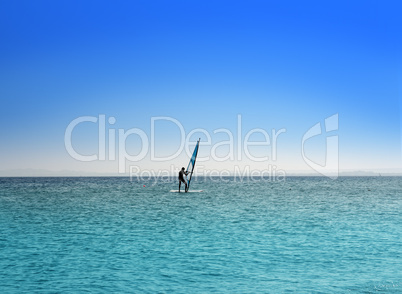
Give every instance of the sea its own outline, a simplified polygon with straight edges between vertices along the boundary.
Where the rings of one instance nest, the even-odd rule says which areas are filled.
[[[402,293],[402,177],[341,177],[335,180],[322,177],[288,177],[282,181],[241,179],[231,177],[216,179],[196,178],[191,184],[190,190],[204,190],[199,193],[170,193],[179,186],[176,179],[133,179],[122,177],[60,177],[38,178],[0,178],[0,293]]]

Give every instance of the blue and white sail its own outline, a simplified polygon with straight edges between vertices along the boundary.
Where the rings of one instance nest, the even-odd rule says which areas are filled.
[[[198,152],[199,145],[200,139],[198,140],[191,158],[189,163],[187,167],[186,174],[188,171],[187,178],[187,191],[189,188],[190,184],[193,173],[194,167],[195,165]]]

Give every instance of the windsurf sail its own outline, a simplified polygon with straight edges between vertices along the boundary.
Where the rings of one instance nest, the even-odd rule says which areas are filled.
[[[187,190],[189,189],[191,180],[192,178],[194,168],[198,151],[200,139],[199,139],[196,145],[193,153],[189,163],[187,167],[186,173],[187,172],[188,172],[187,177]]]

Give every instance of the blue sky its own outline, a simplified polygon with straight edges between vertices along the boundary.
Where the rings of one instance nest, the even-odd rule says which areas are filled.
[[[116,117],[116,123],[106,127],[127,130],[133,128],[142,129],[149,137],[151,117],[164,116],[175,118],[182,124],[187,134],[193,129],[202,128],[213,134],[214,129],[225,128],[236,132],[238,114],[242,117],[243,136],[253,128],[272,130],[287,129],[278,141],[278,160],[272,163],[285,170],[309,170],[301,155],[301,139],[306,131],[317,123],[334,114],[339,115],[339,168],[345,170],[401,168],[401,39],[400,6],[397,1],[305,1],[140,1],[1,1],[0,6],[0,97],[2,104],[0,111],[0,169],[34,169],[116,172],[117,161],[78,162],[67,153],[64,143],[64,133],[69,123],[77,117],[106,115]],[[76,128],[73,140],[78,152],[85,154],[97,153],[97,125],[88,123]],[[157,150],[161,155],[173,152],[178,145],[178,129],[164,122],[156,132]],[[268,162],[258,163],[236,158],[225,162],[205,161],[204,168],[230,169],[235,165],[249,165],[253,168],[263,168]],[[152,162],[148,156],[135,164],[143,168],[166,168],[172,165],[185,165],[188,159],[184,153],[178,159],[162,163]],[[325,134],[308,144],[308,154],[319,161],[324,158]],[[141,147],[139,137],[131,136],[126,142],[128,152],[135,154]],[[271,154],[270,148],[254,147],[255,155]],[[213,143],[223,139],[218,136],[212,136]],[[205,145],[203,152],[209,153],[211,148]],[[256,133],[254,140],[262,140]]]

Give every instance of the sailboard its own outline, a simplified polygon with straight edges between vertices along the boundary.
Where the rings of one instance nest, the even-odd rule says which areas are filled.
[[[193,152],[192,157],[191,157],[188,165],[186,171],[187,190],[183,192],[202,192],[202,190],[197,190],[189,191],[189,189],[193,173],[195,165],[199,147],[200,139],[197,142],[197,143]],[[177,190],[172,190],[169,192],[180,192]]]
[[[188,189],[187,193],[200,193],[204,191],[202,190],[193,190],[189,191]],[[179,191],[180,190],[170,190],[171,193],[179,193]],[[186,191],[181,190],[180,192],[183,193]]]

